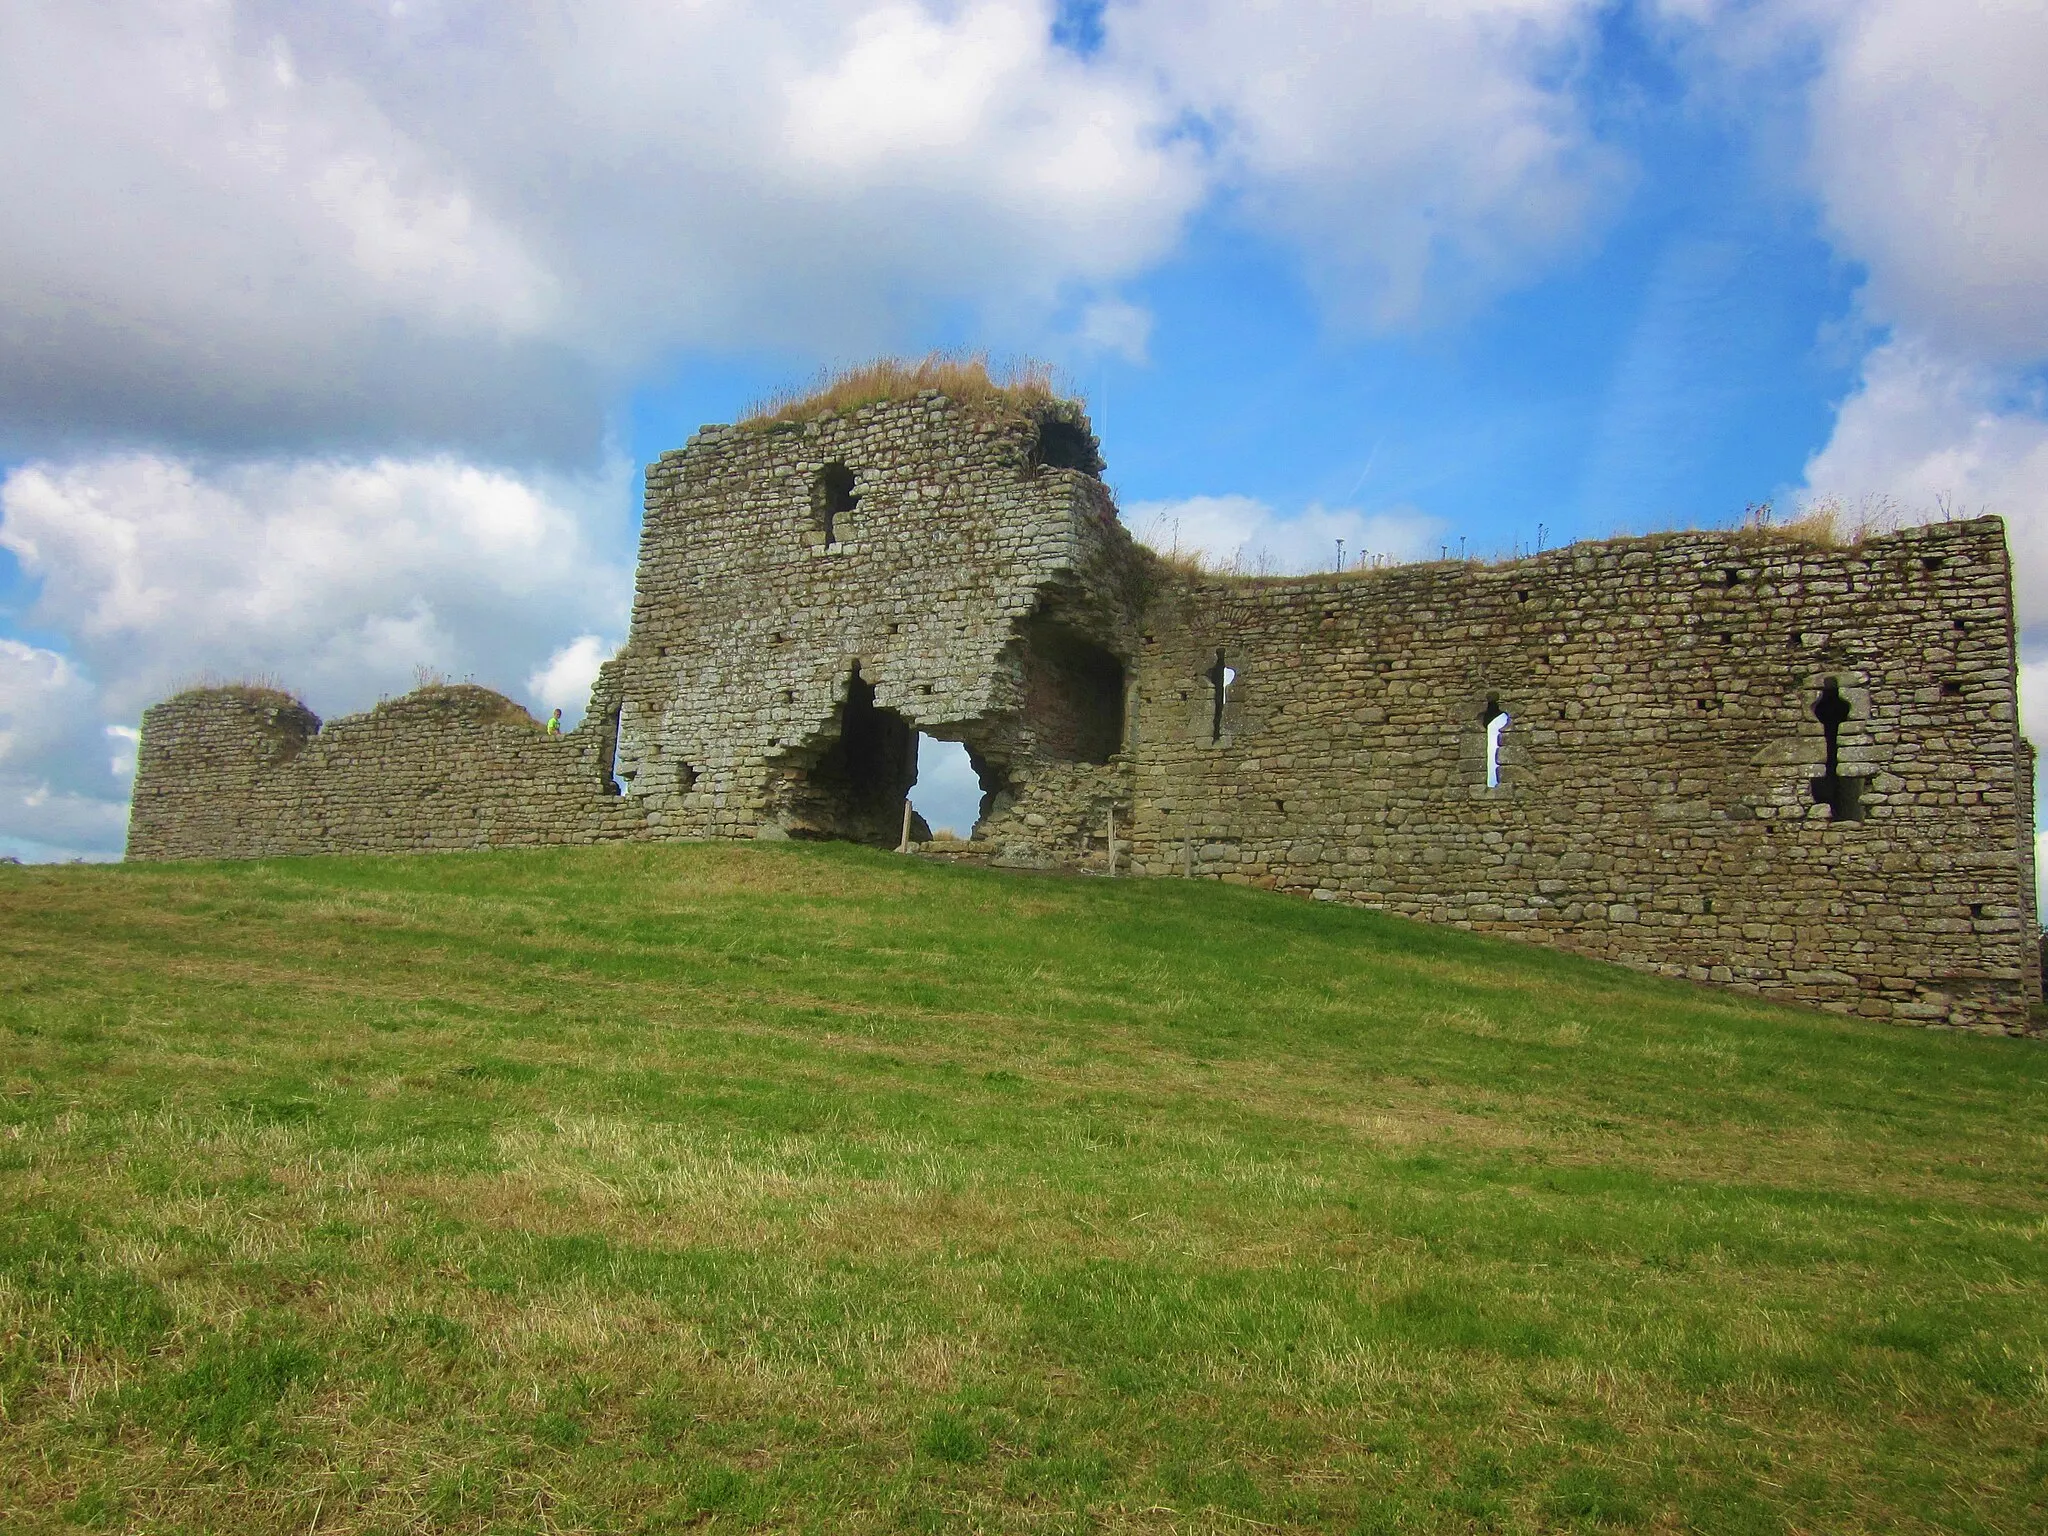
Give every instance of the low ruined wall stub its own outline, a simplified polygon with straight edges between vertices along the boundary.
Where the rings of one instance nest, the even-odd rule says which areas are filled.
[[[128,859],[250,856],[268,851],[280,830],[256,809],[260,785],[300,753],[322,723],[294,697],[268,688],[227,687],[188,691],[147,710],[142,722],[126,849]]]
[[[145,715],[128,856],[139,859],[255,857],[328,853],[386,853],[586,842],[646,836],[644,809],[603,789],[600,733],[595,722],[552,738],[525,710],[485,689],[429,688],[324,726],[296,705],[310,727],[288,752],[276,749],[263,706],[254,707],[236,690],[197,690],[157,706]]]
[[[2021,1031],[2040,988],[2030,878],[2032,759],[2017,730],[2009,572],[2001,524],[1987,519],[1915,529],[1839,550],[1751,536],[1688,534],[1579,547],[1502,567],[1447,564],[1289,581],[1189,583],[1148,613],[1133,731],[1136,866],[1145,873],[1213,875],[1561,945],[1637,967],[1883,1017]],[[1838,732],[1839,771],[1862,780],[1861,820],[1835,820],[1813,797],[1826,746],[1813,702],[1832,677],[1853,710]],[[1510,714],[1498,788],[1485,785],[1483,717],[1490,697]],[[1210,674],[1219,648],[1234,671],[1218,739]]]

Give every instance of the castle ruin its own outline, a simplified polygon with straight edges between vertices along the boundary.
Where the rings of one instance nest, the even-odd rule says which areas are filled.
[[[2024,1034],[2040,991],[2033,865],[2033,752],[2018,729],[2011,575],[2002,524],[1994,517],[1911,528],[1841,548],[1760,531],[1671,533],[1572,546],[1505,564],[1440,562],[1292,578],[1221,576],[1179,567],[1135,543],[1118,519],[1090,424],[1074,404],[1028,395],[991,407],[931,391],[809,419],[709,428],[650,466],[631,637],[598,678],[582,725],[553,738],[520,706],[480,687],[432,687],[325,726],[289,695],[251,688],[193,690],[151,708],[144,720],[127,853],[136,860],[408,851],[631,839],[838,838],[896,846],[921,734],[964,744],[983,788],[981,816],[959,854],[998,864],[1235,881],[1545,943],[1639,968],[1878,1018]]]

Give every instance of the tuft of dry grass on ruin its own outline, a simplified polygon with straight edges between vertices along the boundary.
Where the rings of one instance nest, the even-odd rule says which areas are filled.
[[[1163,515],[1154,518],[1151,524],[1141,530],[1133,530],[1134,539],[1166,570],[1186,580],[1201,580],[1219,577],[1266,573],[1249,570],[1242,551],[1228,558],[1222,557],[1196,546],[1180,547],[1176,521]]]
[[[1199,579],[1239,573],[1229,564],[1218,560],[1199,550],[1175,550],[1162,551],[1147,544],[1146,546],[1162,565],[1172,572],[1189,579]]]
[[[242,675],[226,675],[208,670],[181,682],[165,698],[178,697],[193,693],[216,692],[236,694],[251,702],[270,704],[291,704],[304,708],[304,701],[277,676],[266,671]]]
[[[1909,522],[1921,521],[1888,497],[1865,497],[1853,506],[1832,495],[1801,500],[1792,518],[1778,522],[1772,502],[1749,505],[1735,531],[1761,539],[1805,544],[1824,549],[1855,549],[1872,537],[1894,532]]]
[[[1009,414],[1053,403],[1058,397],[1049,365],[1024,359],[992,373],[986,354],[931,353],[920,359],[885,358],[837,371],[827,370],[809,385],[775,393],[755,405],[738,425],[756,429],[813,420],[881,402],[907,400],[934,389],[979,415]]]

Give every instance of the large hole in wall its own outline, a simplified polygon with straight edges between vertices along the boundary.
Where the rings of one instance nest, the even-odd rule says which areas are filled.
[[[1039,755],[1052,760],[1105,763],[1123,747],[1125,676],[1122,660],[1104,647],[1054,621],[1037,620],[1027,626],[1024,637],[1025,724],[1033,733]]]
[[[969,838],[980,815],[985,793],[965,743],[919,734],[917,748],[917,776],[910,798],[914,809],[937,837]]]
[[[911,724],[895,711],[875,706],[875,688],[863,679],[857,663],[852,671],[842,709],[839,736],[806,774],[809,825],[796,835],[835,837],[886,847],[895,847],[902,836],[902,807],[917,776],[917,736]]]
[[[910,796],[914,811],[935,834],[949,832],[962,839],[971,837],[982,821],[1014,804],[1014,793],[1006,770],[964,743],[920,733],[917,746],[917,779]]]
[[[1032,452],[1033,462],[1044,467],[1076,470],[1092,476],[1099,475],[1104,466],[1094,439],[1077,425],[1052,418],[1041,423]]]

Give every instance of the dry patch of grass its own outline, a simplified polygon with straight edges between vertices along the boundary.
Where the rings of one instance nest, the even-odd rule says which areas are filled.
[[[913,399],[927,391],[938,391],[969,411],[986,416],[1015,415],[1053,404],[1057,398],[1050,366],[1023,360],[992,374],[986,354],[931,353],[920,359],[886,358],[823,374],[811,383],[769,396],[750,410],[738,425],[759,428],[841,414],[872,404]]]

